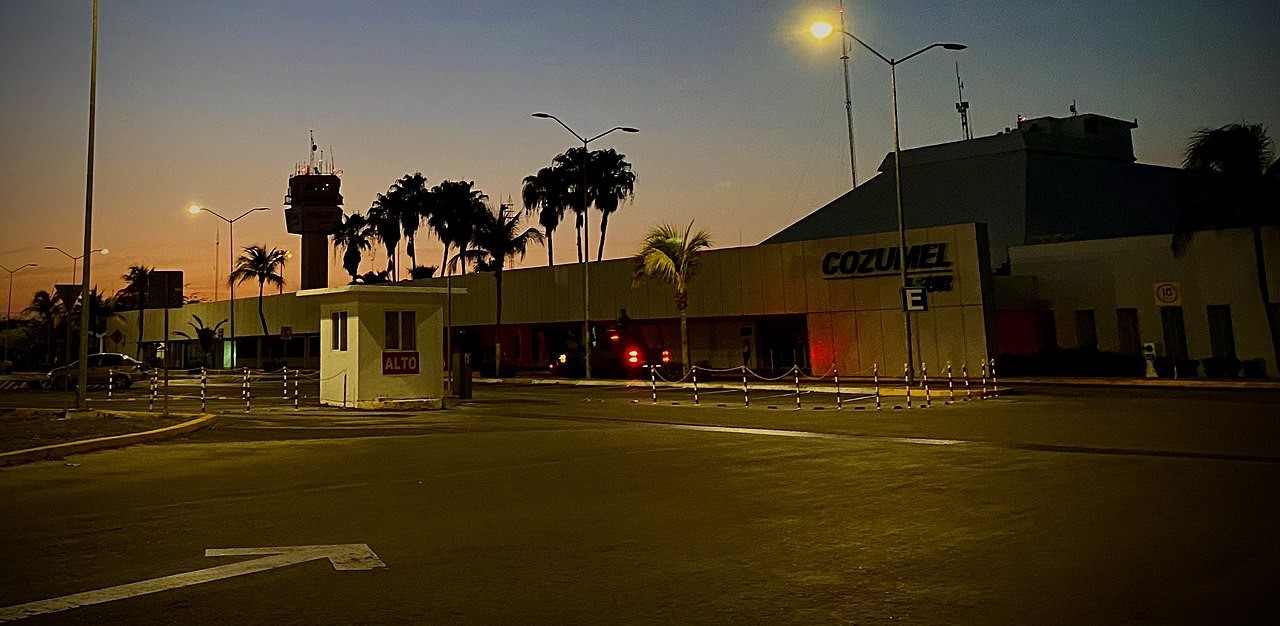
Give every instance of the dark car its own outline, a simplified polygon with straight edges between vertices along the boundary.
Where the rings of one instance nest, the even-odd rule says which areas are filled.
[[[144,379],[147,375],[147,367],[132,357],[117,353],[101,353],[88,356],[88,381],[90,385],[104,385],[110,380],[116,388],[128,388],[136,381]],[[78,378],[79,362],[75,361],[54,369],[47,373],[46,388],[55,389],[70,389]]]

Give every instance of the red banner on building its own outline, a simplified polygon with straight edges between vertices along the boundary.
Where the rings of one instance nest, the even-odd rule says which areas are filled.
[[[382,371],[383,375],[415,375],[420,373],[419,366],[419,353],[416,351],[384,351],[382,354]]]

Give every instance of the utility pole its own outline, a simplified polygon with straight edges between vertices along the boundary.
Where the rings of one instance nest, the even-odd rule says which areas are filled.
[[[81,287],[81,312],[78,379],[75,405],[77,409],[83,408],[87,391],[88,375],[87,363],[88,351],[88,333],[90,321],[90,294],[92,259],[92,218],[94,179],[94,157],[96,121],[96,83],[98,46],[99,0],[92,0],[91,56],[86,175],[83,256],[84,264]]]

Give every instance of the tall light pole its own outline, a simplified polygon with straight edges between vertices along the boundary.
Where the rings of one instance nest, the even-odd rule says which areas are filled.
[[[75,403],[76,409],[83,408],[88,382],[88,335],[91,313],[88,299],[91,282],[92,228],[92,220],[94,177],[94,155],[96,131],[96,94],[98,50],[99,0],[91,0],[91,57],[86,160],[86,182],[83,245],[84,270],[81,285],[82,301],[79,346],[79,368],[77,382]]]
[[[586,139],[571,128],[556,116],[545,112],[532,113],[532,117],[554,120],[582,143],[583,150],[580,168],[580,192],[583,209],[583,286],[584,308],[582,334],[583,353],[586,379],[592,378],[590,356],[589,314],[589,219],[587,185],[587,160],[589,156],[589,144],[594,141],[616,131],[631,133],[639,133],[637,128],[617,126]]]
[[[72,260],[73,264],[73,275],[70,283],[76,283],[77,269],[78,262],[85,256],[83,255],[75,256],[56,246],[44,246],[44,249],[58,252],[63,255]],[[105,255],[110,252],[107,248],[89,250],[89,254],[100,254]]]
[[[1,265],[0,268],[9,274],[9,282],[7,304],[5,320],[6,330],[8,332],[11,321],[12,296],[13,290],[14,275],[24,269],[38,267],[38,265],[33,263],[28,263],[14,269]],[[6,332],[4,336],[4,353],[3,360],[7,362],[9,360],[8,349],[8,333]]]
[[[254,212],[271,210],[267,207],[260,207],[248,209],[236,217],[230,219],[209,208],[193,205],[188,208],[189,213],[196,215],[202,212],[208,213],[226,222],[229,227],[229,247],[231,258],[231,267],[234,267],[235,261],[234,232],[234,223]],[[237,351],[236,340],[234,307],[235,287],[234,283],[229,281],[229,313],[230,357],[229,367],[235,367]]]
[[[934,48],[956,51],[967,49],[966,45],[955,43],[933,43],[899,59],[895,59],[887,57],[842,27],[839,32],[852,39],[889,65],[892,106],[892,120],[894,143],[894,175],[896,208],[899,239],[899,259],[902,294],[905,298],[905,291],[908,285],[907,270],[907,245],[905,223],[903,214],[900,161],[899,117],[896,90],[896,66]],[[913,344],[911,318],[904,299],[902,304],[904,325],[907,382],[910,383],[914,376]],[[825,38],[834,32],[834,27],[824,22],[816,22],[810,28],[811,34],[819,39]]]

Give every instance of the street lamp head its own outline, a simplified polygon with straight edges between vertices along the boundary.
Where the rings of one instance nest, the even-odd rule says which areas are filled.
[[[639,129],[632,127],[620,127],[619,130],[629,133],[638,133]]]
[[[944,49],[949,50],[956,51],[963,50],[967,49],[967,45],[955,43],[942,43],[941,45]]]
[[[51,246],[44,246],[44,249],[49,250],[60,251],[57,247]]]
[[[809,31],[812,36],[819,40],[828,38],[834,31],[834,27],[831,23],[823,21],[816,21],[810,26]]]
[[[199,214],[202,209],[198,206],[193,204],[188,208],[188,212],[193,215]]]
[[[548,119],[552,118],[552,115],[542,112],[536,112],[530,115],[536,118]]]
[[[96,252],[102,255],[108,255],[109,253],[109,249],[105,248],[100,249],[92,251]]]

